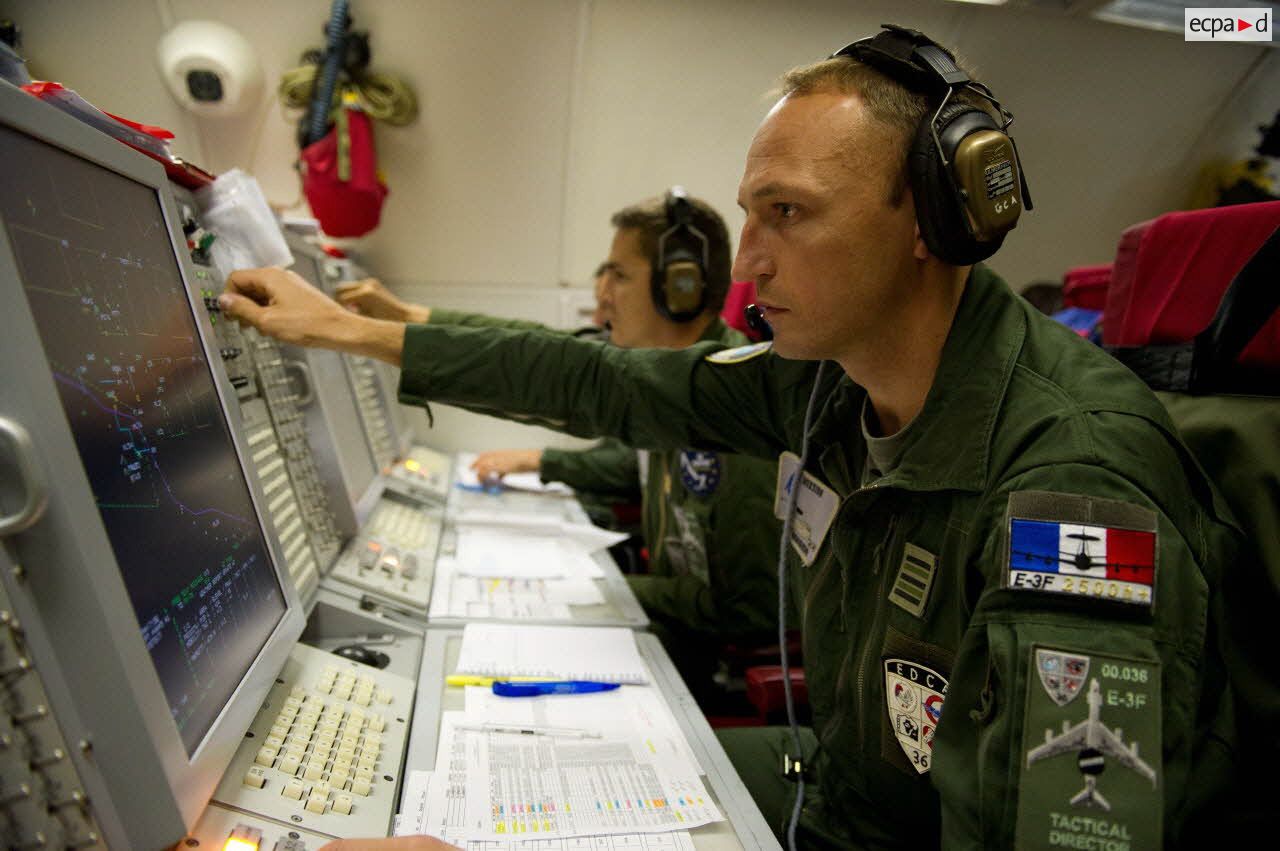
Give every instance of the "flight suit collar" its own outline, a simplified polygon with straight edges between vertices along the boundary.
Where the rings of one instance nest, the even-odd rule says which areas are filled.
[[[905,442],[897,469],[869,484],[868,488],[896,487],[914,491],[957,490],[980,491],[986,486],[993,429],[1026,334],[1025,320],[1005,282],[983,265],[973,266],[944,347],[935,380]],[[842,498],[859,489],[861,472],[866,449],[858,423],[865,390],[840,373],[811,431],[811,441],[821,449],[817,459],[828,482]],[[837,364],[828,363],[824,369],[839,371]]]

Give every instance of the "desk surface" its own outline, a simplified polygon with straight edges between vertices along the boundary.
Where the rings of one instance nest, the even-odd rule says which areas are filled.
[[[703,779],[727,820],[695,829],[691,833],[698,851],[727,851],[731,849],[765,849],[779,851],[781,847],[732,766],[710,727],[656,637],[639,632],[636,637],[640,652],[704,773]],[[431,630],[427,632],[423,660],[419,675],[405,770],[427,770],[434,767],[439,733],[439,719],[443,711],[464,708],[464,688],[445,686],[445,677],[454,671],[461,644],[461,630]]]

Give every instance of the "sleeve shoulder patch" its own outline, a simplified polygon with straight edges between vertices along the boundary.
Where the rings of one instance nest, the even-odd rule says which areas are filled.
[[[1019,768],[1015,847],[1030,849],[1076,848],[1127,849],[1163,847],[1162,837],[1164,786],[1161,671],[1158,661],[1092,653],[1077,647],[1066,648],[1032,645],[1029,663],[1036,673],[1026,675],[1026,697]]]
[[[1073,494],[1027,491],[1010,494],[1007,518],[1007,558],[1005,568],[1005,587],[1015,591],[1062,594],[1093,600],[1135,605],[1149,609],[1154,605],[1158,547],[1156,512],[1134,504]]]
[[[705,360],[710,363],[721,364],[737,364],[760,356],[771,350],[772,341],[766,341],[732,348],[719,350],[706,356]]]

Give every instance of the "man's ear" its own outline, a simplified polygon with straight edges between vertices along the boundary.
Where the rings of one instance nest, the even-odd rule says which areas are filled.
[[[920,230],[918,222],[914,223],[914,231],[913,254],[914,258],[921,261],[928,259],[931,255],[928,248],[923,239]]]

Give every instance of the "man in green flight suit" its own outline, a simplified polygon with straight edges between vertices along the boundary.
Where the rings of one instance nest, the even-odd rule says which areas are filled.
[[[649,572],[626,578],[693,694],[704,707],[716,696],[712,682],[721,646],[728,643],[750,647],[777,643],[776,561],[781,527],[772,512],[777,465],[775,461],[694,449],[638,451],[616,440],[608,439],[588,450],[504,450],[480,454],[473,466],[480,478],[535,471],[546,481],[561,481],[580,491],[604,495],[642,495],[644,536],[649,552]],[[681,349],[702,341],[737,347],[749,340],[718,317],[730,285],[731,246],[724,220],[710,205],[675,188],[671,193],[621,209],[610,218],[615,230],[608,258],[597,271],[597,318],[614,344],[625,348]],[[508,329],[550,331],[540,324],[407,304],[372,279],[339,287],[337,301],[364,315],[407,322]],[[685,304],[668,304],[663,268],[687,253],[697,255],[696,291]],[[677,238],[697,251],[673,251]]]
[[[1230,699],[1216,639],[1220,576],[1231,563],[1238,536],[1158,401],[1124,367],[1027,306],[980,260],[994,252],[1027,200],[1003,109],[936,44],[915,31],[893,28],[790,75],[751,144],[738,196],[745,213],[734,278],[753,280],[775,335],[773,345],[726,350],[708,342],[683,351],[623,350],[537,335],[354,320],[295,277],[272,269],[234,273],[223,300],[226,312],[283,339],[359,352],[402,365],[402,400],[432,399],[531,418],[577,434],[613,434],[640,445],[722,447],[781,460],[779,503],[790,504],[789,579],[800,615],[813,728],[802,744],[804,787],[782,778],[768,753],[798,755],[789,737],[766,729],[721,738],[753,795],[781,835],[800,787],[806,795],[796,831],[802,847],[1151,848],[1192,844],[1210,833],[1205,815],[1234,759]]]

